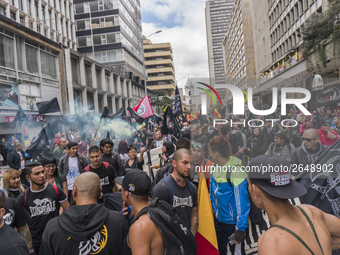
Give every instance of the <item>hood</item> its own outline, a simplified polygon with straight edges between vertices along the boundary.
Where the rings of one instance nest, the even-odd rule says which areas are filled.
[[[107,219],[109,211],[103,204],[91,204],[87,205],[77,205],[71,206],[68,210],[63,212],[58,218],[59,225],[69,236],[77,241],[86,241],[93,237],[96,232],[100,230]]]
[[[225,166],[224,171],[221,166],[221,170],[218,170],[216,167],[218,166],[217,164],[213,164],[213,166],[215,166],[215,170],[216,171],[212,172],[213,177],[216,181],[218,183],[226,182],[227,180],[226,175],[227,177],[227,169],[229,169],[228,167],[230,166],[230,170],[232,170],[231,166],[232,167],[235,166],[237,170],[236,172],[239,170],[242,165],[242,161],[238,158],[231,156],[229,161],[228,161],[226,165],[223,166],[224,168]]]
[[[317,145],[318,150],[319,151],[315,154],[312,155],[317,155],[321,153],[322,151],[322,146],[323,146],[320,141],[319,141]],[[308,150],[306,149],[304,144],[302,141],[301,148],[306,154],[310,154],[306,151]]]

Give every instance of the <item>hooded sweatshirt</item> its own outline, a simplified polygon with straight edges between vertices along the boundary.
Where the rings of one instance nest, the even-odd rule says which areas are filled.
[[[55,218],[48,223],[44,232],[40,252],[41,255],[64,254],[80,254],[84,255],[91,254],[103,254],[107,255],[112,254],[132,254],[127,245],[126,238],[128,233],[129,227],[128,223],[124,216],[120,213],[115,211],[110,211],[102,204],[90,204],[88,205],[79,205],[71,206],[68,210],[63,212],[59,217]]]
[[[317,158],[330,146],[322,145],[320,141],[319,141],[317,145],[317,150],[313,153],[312,153],[306,149],[304,143],[302,143],[301,147],[298,148],[294,150],[292,154],[290,163],[293,165],[298,167],[301,163],[304,166],[310,165],[311,164],[317,160]]]

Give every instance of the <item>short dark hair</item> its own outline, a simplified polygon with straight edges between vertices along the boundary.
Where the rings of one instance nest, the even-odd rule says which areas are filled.
[[[209,145],[210,148],[213,152],[217,151],[223,158],[229,158],[231,153],[230,150],[230,145],[229,141],[225,138],[221,136],[217,137],[213,138],[215,139],[210,140]]]
[[[222,124],[221,131],[222,135],[227,135],[231,130],[231,129],[230,125],[224,124],[223,126]]]
[[[33,168],[40,166],[42,166],[42,164],[40,162],[36,161],[35,162],[31,162],[26,165],[26,174],[30,176],[32,172]]]
[[[20,142],[16,142],[14,145],[15,148],[19,147],[21,144]]]
[[[2,190],[0,190],[0,209],[5,208],[5,196]]]
[[[100,148],[105,146],[106,144],[110,144],[113,148],[114,144],[113,141],[111,139],[107,138],[106,138],[102,140],[101,140],[100,144]]]
[[[133,149],[137,151],[136,147],[132,144],[131,143],[127,149],[127,152],[131,151]]]
[[[190,150],[190,140],[184,137],[180,137],[182,138],[179,138],[176,144],[176,148],[177,150],[183,148],[188,149],[186,150]]]
[[[42,165],[43,166],[50,164],[57,164],[56,158],[50,157],[41,157],[39,160],[39,161]]]
[[[95,146],[91,146],[89,149],[89,154],[94,153],[100,152],[99,153],[101,152],[98,146],[94,145]]]
[[[78,146],[78,143],[76,142],[71,142],[67,144],[67,148],[70,149],[75,146]]]

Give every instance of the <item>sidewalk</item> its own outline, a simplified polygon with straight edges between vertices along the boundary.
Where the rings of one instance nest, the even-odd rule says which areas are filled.
[[[1,171],[0,176],[0,189],[4,188],[3,187],[2,177],[4,172],[8,169],[9,169],[9,168],[8,164],[7,166],[0,166],[0,173]]]

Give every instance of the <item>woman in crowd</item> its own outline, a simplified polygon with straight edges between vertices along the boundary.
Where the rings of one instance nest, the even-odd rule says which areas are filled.
[[[146,140],[146,144],[147,148],[151,150],[152,148],[153,150],[153,141],[154,141],[153,137],[148,137]]]
[[[127,142],[125,140],[121,140],[119,143],[118,148],[118,153],[123,163],[129,160],[129,157],[127,153],[127,147],[128,149]]]
[[[44,168],[45,178],[46,178],[46,182],[56,185],[63,189],[63,185],[66,185],[66,180],[62,178],[62,177],[59,172],[57,167],[56,160],[55,158],[45,157],[44,156],[41,160],[41,162]]]
[[[20,178],[20,172],[14,169],[7,169],[3,175],[3,186],[4,188],[2,190],[5,195],[5,196],[10,197],[17,198],[25,189],[21,183]]]
[[[168,141],[165,141],[163,144],[162,150],[162,154],[160,154],[160,163],[154,166],[149,167],[152,169],[156,168],[157,169],[163,166],[164,166],[164,164],[171,162],[171,161],[174,156],[175,149],[173,143]]]
[[[281,131],[280,131],[274,134],[274,143],[270,144],[268,150],[266,154],[273,155],[285,158],[289,161],[290,161],[291,156],[295,148],[295,146],[294,145],[290,143],[290,139],[288,138],[287,137],[285,132]]]
[[[143,155],[146,150],[146,148],[144,147],[142,147],[140,153],[140,155],[137,159],[137,149],[131,144],[127,149],[129,160],[126,161],[125,166],[126,171],[128,171],[135,168],[142,170],[143,170],[142,165],[143,167],[144,163]]]
[[[252,130],[252,134],[247,140],[247,151],[248,151],[251,158],[251,159],[257,156],[258,156],[255,149],[254,148],[256,145],[259,139],[261,133],[261,129],[258,127],[257,127]]]

